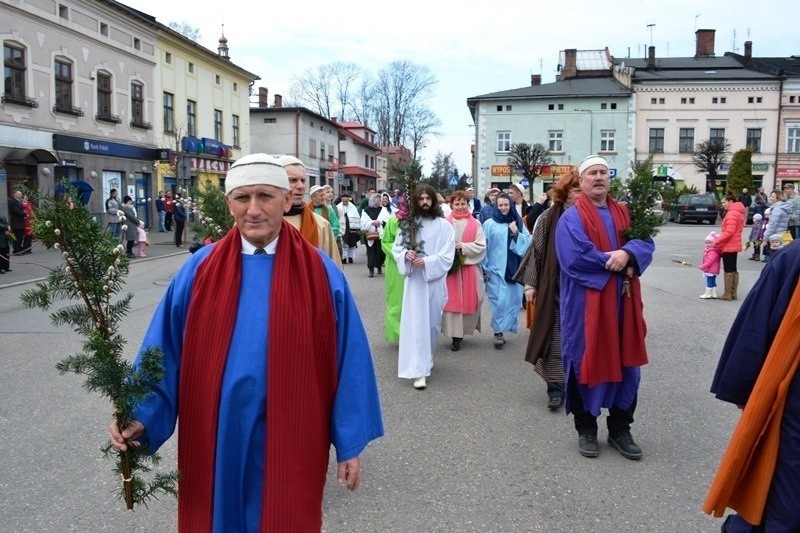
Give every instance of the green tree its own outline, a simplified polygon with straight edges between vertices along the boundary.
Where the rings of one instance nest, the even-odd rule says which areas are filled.
[[[724,163],[729,152],[730,146],[726,139],[722,138],[713,138],[697,144],[692,156],[692,160],[697,170],[707,176],[706,192],[713,192],[717,197],[717,193],[715,185],[718,173],[719,166]]]
[[[424,180],[444,195],[450,190],[449,179],[457,169],[454,162],[452,153],[445,154],[439,150],[434,159],[430,176]]]
[[[220,239],[233,227],[234,221],[228,208],[225,193],[220,187],[210,187],[201,189],[196,188],[192,190],[190,196],[187,200],[187,207],[193,211],[194,215],[193,220],[189,225],[189,230],[194,233],[195,237],[201,240],[208,236],[215,241]]]
[[[632,162],[633,176],[626,184],[628,200],[627,204],[631,219],[631,226],[625,233],[626,238],[637,239],[644,239],[653,237],[659,232],[658,227],[661,223],[661,218],[653,213],[653,206],[660,192],[660,186],[654,182],[652,175],[653,159],[652,153],[645,160]]]
[[[515,169],[521,169],[524,177],[528,180],[528,184],[529,201],[533,203],[533,184],[536,177],[540,176],[544,166],[553,165],[553,160],[549,156],[549,151],[540,143],[532,144],[518,143],[511,145],[507,162],[512,169],[512,174]]]
[[[728,173],[728,189],[737,195],[741,192],[743,188],[748,188],[748,190],[753,190],[752,161],[753,150],[745,148],[739,150],[733,154],[730,167]]]

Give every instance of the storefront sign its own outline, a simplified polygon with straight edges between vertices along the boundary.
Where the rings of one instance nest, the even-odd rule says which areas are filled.
[[[752,163],[751,166],[751,171],[754,172],[767,172],[769,167],[769,163]]]
[[[560,177],[569,172],[573,170],[577,170],[577,167],[570,165],[544,165],[541,170],[540,175],[544,177],[548,176],[552,177],[555,176],[556,178]]]
[[[800,177],[800,168],[778,167],[777,172],[777,177]]]
[[[492,165],[491,168],[491,176],[510,176],[511,167],[510,165]],[[522,169],[514,169],[514,174],[523,175]]]
[[[58,134],[53,134],[53,149],[59,150],[132,159],[152,161],[156,154],[156,150],[149,148],[81,137],[76,137]]]
[[[64,167],[77,167],[78,165],[77,160],[73,159],[60,159],[59,164],[59,166]]]
[[[217,173],[227,173],[231,166],[231,162],[198,157],[190,157],[189,160],[190,170],[195,171]]]

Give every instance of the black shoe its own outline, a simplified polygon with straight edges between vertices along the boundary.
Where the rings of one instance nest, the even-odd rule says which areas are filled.
[[[135,254],[129,252],[127,253],[126,254],[127,258],[135,258]]]
[[[563,397],[559,396],[550,396],[548,404],[548,408],[552,411],[558,410],[564,403]]]
[[[348,260],[347,260],[349,264],[353,264],[353,258],[348,258]]]
[[[462,338],[458,338],[454,337],[452,338],[451,349],[453,351],[459,351]]]
[[[626,458],[632,460],[640,460],[643,454],[641,449],[634,441],[630,433],[631,432],[625,432],[613,437],[609,436],[607,441],[610,446],[616,449]]]
[[[502,333],[495,333],[494,336],[493,344],[495,348],[502,348],[505,343],[505,341]]]
[[[374,272],[369,272],[369,278],[374,278]]]
[[[4,270],[0,270],[0,274],[4,274],[7,272]]]
[[[581,434],[579,437],[579,452],[582,456],[590,458],[599,457],[599,446],[596,434]]]

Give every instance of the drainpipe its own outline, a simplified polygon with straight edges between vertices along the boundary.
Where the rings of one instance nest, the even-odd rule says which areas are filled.
[[[300,110],[296,110],[295,123],[295,157],[299,158],[299,133],[300,115]]]
[[[783,92],[784,79],[780,79],[779,101],[779,105],[777,121],[778,122],[777,126],[776,145],[775,157],[774,166],[774,178],[773,189],[777,187],[778,174],[778,161],[780,146],[781,119],[782,100]]]

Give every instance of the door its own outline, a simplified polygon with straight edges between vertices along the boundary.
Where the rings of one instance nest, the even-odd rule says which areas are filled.
[[[136,207],[137,217],[145,223],[146,228],[150,228],[152,225],[151,216],[152,208],[148,197],[148,193],[150,190],[150,178],[149,174],[135,173],[135,190],[134,202]]]

